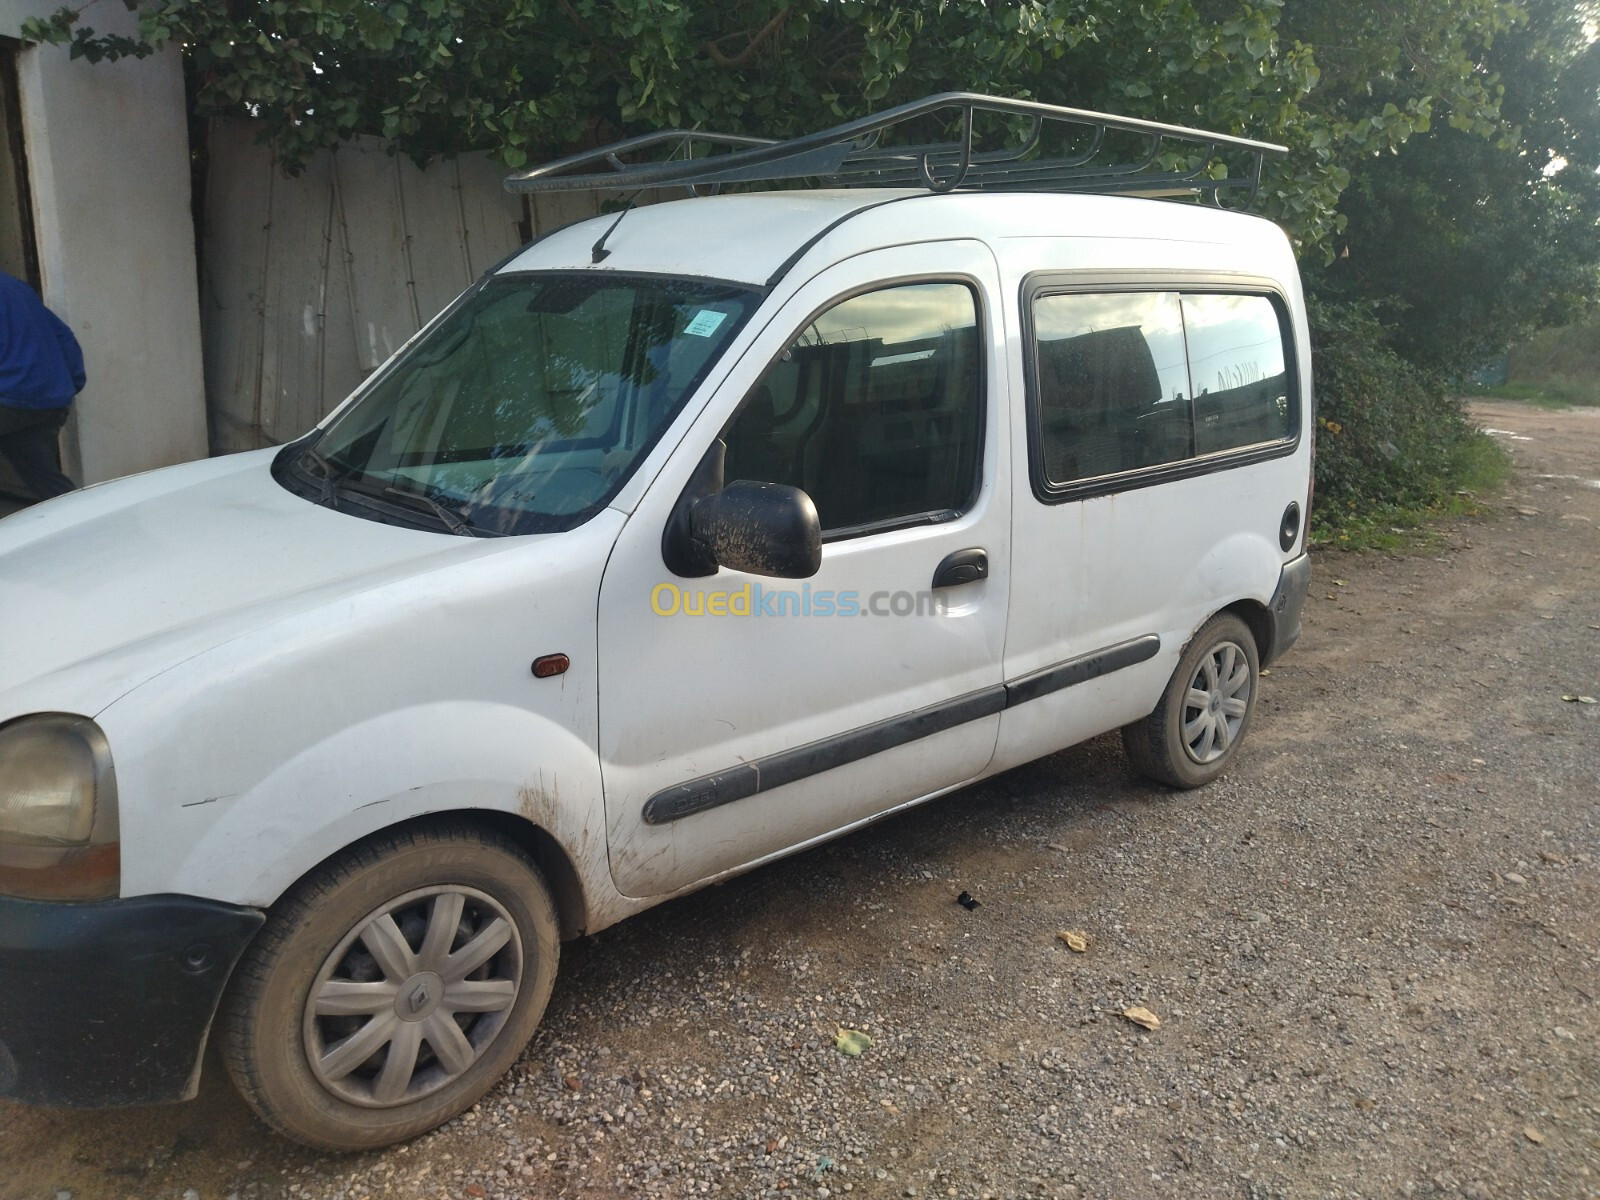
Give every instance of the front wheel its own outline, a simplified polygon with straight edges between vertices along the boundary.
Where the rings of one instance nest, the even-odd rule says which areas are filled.
[[[263,1120],[291,1138],[317,1148],[343,1151],[373,1149],[420,1134],[457,1115],[481,1097],[513,1063],[541,1018],[553,984],[559,953],[557,912],[541,875],[513,843],[478,828],[454,825],[378,835],[319,868],[280,901],[238,968],[220,1014],[225,1063],[241,1094]]]
[[[1123,742],[1131,764],[1139,774],[1178,789],[1191,789],[1209,783],[1225,771],[1249,725],[1258,688],[1259,656],[1253,635],[1241,619],[1227,612],[1213,617],[1198,631],[1186,649],[1156,709],[1149,716],[1122,729]]]

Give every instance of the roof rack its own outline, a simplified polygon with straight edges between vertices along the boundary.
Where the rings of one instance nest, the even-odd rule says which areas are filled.
[[[1284,146],[1207,131],[1084,110],[964,92],[948,92],[894,107],[820,132],[782,141],[693,130],[670,130],[631,138],[511,174],[504,182],[508,192],[624,190],[676,186],[715,192],[721,185],[816,179],[832,187],[922,187],[938,193],[958,190],[1080,192],[1202,197],[1220,205],[1219,193],[1246,190],[1251,200],[1260,186],[1264,156],[1288,153]],[[892,128],[927,117],[946,131],[960,124],[953,140],[885,145]],[[977,116],[1002,118],[1003,146],[978,150],[974,127]],[[623,157],[671,146],[668,159],[625,162]]]

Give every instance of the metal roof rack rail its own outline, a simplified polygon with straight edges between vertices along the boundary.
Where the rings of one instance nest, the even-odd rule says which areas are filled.
[[[925,188],[938,193],[959,190],[1117,193],[1167,197],[1202,197],[1220,205],[1219,193],[1245,190],[1248,204],[1259,188],[1265,155],[1288,153],[1284,146],[1224,134],[1091,111],[964,92],[948,92],[901,105],[812,134],[783,141],[692,130],[673,130],[638,136],[513,173],[504,182],[508,192],[623,190],[678,186],[715,192],[723,185],[814,179],[832,187]],[[954,139],[901,145],[885,144],[892,128],[925,117],[946,129],[960,123]],[[973,129],[978,116],[1001,119],[1002,145],[981,150]],[[667,160],[624,161],[624,157],[671,146]],[[1124,152],[1108,154],[1108,142]]]

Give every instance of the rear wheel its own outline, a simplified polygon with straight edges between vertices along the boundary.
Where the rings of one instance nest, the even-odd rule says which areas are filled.
[[[1174,788],[1189,789],[1207,784],[1225,771],[1248,727],[1259,683],[1259,656],[1253,636],[1241,618],[1225,612],[1214,617],[1199,630],[1186,649],[1156,709],[1146,718],[1122,728],[1123,743],[1131,763],[1138,773]]]
[[[429,1130],[473,1104],[512,1065],[542,1016],[554,979],[559,953],[557,912],[542,877],[511,841],[465,825],[396,832],[373,838],[313,872],[278,904],[237,970],[221,1014],[224,1059],[237,1087],[262,1119],[288,1136],[318,1149],[357,1150],[383,1146]]]

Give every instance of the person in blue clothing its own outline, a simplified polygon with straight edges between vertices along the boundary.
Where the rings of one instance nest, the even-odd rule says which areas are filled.
[[[61,471],[59,463],[59,433],[66,420],[71,403],[87,382],[82,352],[71,329],[45,306],[29,284],[0,272],[0,453],[10,462],[26,486],[42,500],[73,490],[76,485]]]

